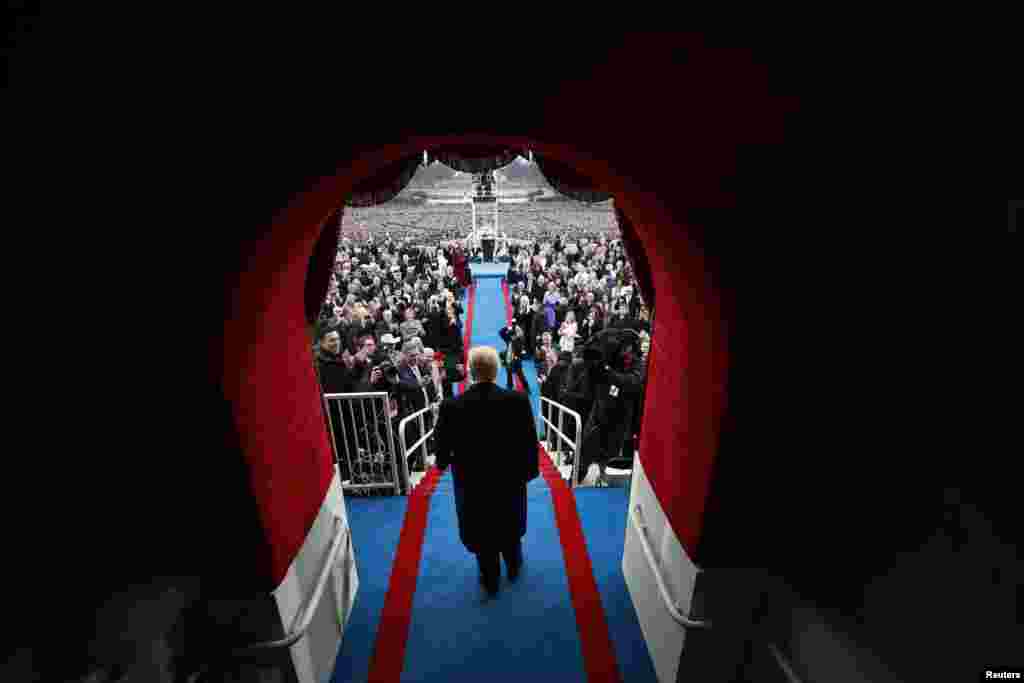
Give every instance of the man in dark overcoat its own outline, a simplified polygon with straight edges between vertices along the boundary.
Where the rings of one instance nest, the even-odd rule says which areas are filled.
[[[474,347],[469,353],[469,368],[474,384],[459,396],[442,402],[435,430],[437,449],[436,466],[443,471],[452,465],[455,500],[460,539],[467,550],[477,556],[481,583],[490,597],[497,594],[500,578],[500,556],[504,558],[510,581],[516,581],[523,562],[521,542],[527,527],[527,483],[539,475],[539,448],[532,408],[526,395],[500,388],[495,382],[499,365],[497,351],[492,347]]]

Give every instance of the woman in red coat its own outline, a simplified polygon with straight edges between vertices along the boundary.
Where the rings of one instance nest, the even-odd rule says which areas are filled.
[[[469,287],[470,281],[466,266],[467,260],[462,247],[456,247],[453,260],[454,275],[463,287]]]

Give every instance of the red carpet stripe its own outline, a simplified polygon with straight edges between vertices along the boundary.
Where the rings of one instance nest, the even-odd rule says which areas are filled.
[[[430,497],[440,476],[440,472],[432,466],[426,476],[409,496],[407,510],[402,529],[373,651],[370,662],[368,679],[369,683],[398,683],[403,669],[412,608],[428,515]]]
[[[589,683],[621,683],[618,665],[606,618],[587,549],[581,524],[571,489],[554,466],[547,452],[541,446],[540,461],[541,471],[552,492],[552,500],[562,545],[571,597],[576,615],[584,664]]]
[[[589,683],[621,683],[617,661],[575,503],[571,490],[554,466],[547,452],[541,446],[539,457],[541,472],[550,489],[564,557],[571,598],[576,616],[584,663]],[[369,683],[399,683],[404,665],[411,615],[427,522],[430,499],[442,473],[432,466],[425,477],[411,493],[371,659],[368,679]],[[468,357],[475,292],[475,282],[470,288],[466,327],[465,349]],[[507,283],[502,282],[508,320],[513,319]],[[516,387],[522,391],[521,382],[516,378]]]
[[[616,657],[591,562],[587,552],[585,540],[574,497],[568,484],[557,470],[545,449],[541,446],[540,465],[541,471],[552,492],[552,498],[561,540],[570,590],[578,625],[584,662],[589,683],[621,683]],[[508,323],[513,320],[513,308],[511,304],[508,283],[503,278],[502,285]],[[523,391],[521,380],[516,376],[514,380],[517,390]]]
[[[464,330],[464,353],[463,364],[466,378],[459,384],[459,393],[460,395],[465,391],[469,370],[468,356],[471,344],[472,325],[475,300],[476,284],[475,280],[469,285],[467,311]]]
[[[403,669],[411,615],[428,515],[430,498],[440,477],[440,471],[432,466],[422,481],[413,489],[408,498],[408,506],[401,533],[370,664],[368,683],[398,683]],[[468,354],[470,350],[476,291],[476,282],[471,282],[468,291],[468,302],[464,330],[464,350],[463,363],[468,376]],[[459,394],[465,391],[467,382],[464,378],[459,387]]]
[[[511,303],[508,283],[506,279],[502,278],[502,290],[506,311],[507,323],[511,323],[513,319],[513,308]],[[524,388],[520,379],[516,373],[513,376],[514,385],[517,391],[524,391]]]

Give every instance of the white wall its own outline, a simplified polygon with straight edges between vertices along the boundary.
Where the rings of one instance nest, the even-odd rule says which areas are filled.
[[[646,477],[639,458],[634,457],[632,480],[622,570],[660,683],[675,683],[686,634],[684,628],[676,622],[666,608],[652,569],[641,544],[638,528],[634,520],[634,511],[637,505],[641,506],[643,520],[647,527],[647,536],[670,593],[684,615],[688,614],[698,571],[686,553],[668,522],[667,518]]]
[[[299,683],[324,683],[330,679],[343,634],[358,588],[358,580],[353,549],[339,476],[335,467],[335,474],[326,497],[310,532],[281,585],[274,593],[285,631],[290,629],[298,612],[313,593],[337,529],[335,519],[340,517],[340,525],[345,538],[341,552],[305,637],[292,646],[291,653]]]

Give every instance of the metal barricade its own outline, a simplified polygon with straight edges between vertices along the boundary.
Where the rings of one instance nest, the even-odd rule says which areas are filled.
[[[392,489],[397,496],[401,491],[400,482],[401,470],[398,461],[387,392],[330,393],[323,396],[332,444],[337,458],[344,491],[368,491],[374,489]],[[330,409],[336,405],[340,424],[335,424],[336,413]]]
[[[580,460],[579,453],[582,436],[582,420],[579,413],[546,397],[541,396],[542,418],[547,427],[548,436],[547,445],[548,452],[556,457],[556,466],[561,467],[562,445],[567,445],[573,450],[573,460],[571,476],[571,488],[577,487],[577,468]],[[564,418],[566,414],[575,419],[575,440],[570,440],[563,431],[564,423]],[[556,436],[556,446],[552,451],[552,442],[550,436],[553,431]],[[554,417],[553,411],[557,411],[557,428],[549,417]],[[547,417],[544,413],[543,407],[546,402],[550,407]]]
[[[408,456],[421,449],[424,464],[429,464],[428,459],[431,455],[427,448],[427,442],[432,435],[436,426],[436,417],[433,412],[438,408],[439,404],[435,403],[427,406],[402,419],[398,426],[398,440],[402,471],[406,482],[410,484],[407,490],[411,490],[410,473],[408,471]],[[420,438],[409,447],[406,442],[406,427],[413,419],[418,421]],[[425,417],[428,412],[431,416],[431,425],[429,430],[426,429]]]

